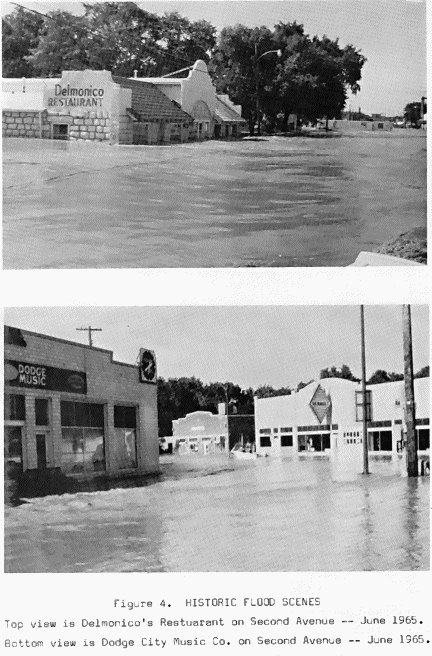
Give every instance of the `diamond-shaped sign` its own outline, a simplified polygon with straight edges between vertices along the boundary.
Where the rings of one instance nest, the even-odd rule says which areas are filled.
[[[317,418],[320,423],[322,423],[327,413],[331,407],[331,400],[330,396],[326,394],[325,390],[319,385],[318,385],[313,395],[309,404]]]

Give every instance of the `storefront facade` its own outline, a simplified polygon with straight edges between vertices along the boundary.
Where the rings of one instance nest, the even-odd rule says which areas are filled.
[[[148,381],[143,377],[139,366],[125,364],[113,361],[113,352],[6,326],[5,333],[5,400],[4,426],[5,466],[7,479],[34,483],[36,494],[41,482],[48,483],[54,477],[60,480],[86,483],[99,480],[109,487],[112,481],[138,478],[159,472],[156,376]]]
[[[311,383],[301,390],[286,396],[262,399],[255,398],[256,451],[262,455],[329,457],[331,451],[344,445],[362,444],[361,386],[351,381],[334,377]],[[368,386],[371,414],[368,423],[368,436],[369,452],[377,456],[397,454],[402,448],[405,430],[404,407],[404,381]],[[416,417],[416,426],[419,453],[429,453],[429,378],[415,379]]]
[[[109,71],[65,71],[60,78],[52,78],[32,80],[3,79],[3,136],[98,142],[113,144],[165,144],[188,141],[197,138],[193,118],[172,101],[155,86],[150,83],[114,76]]]

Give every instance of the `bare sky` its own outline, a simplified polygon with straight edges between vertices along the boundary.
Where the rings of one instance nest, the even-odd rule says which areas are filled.
[[[154,307],[110,308],[89,307],[67,308],[9,308],[5,310],[5,323],[11,325],[87,344],[87,335],[75,329],[87,325],[102,328],[103,332],[94,334],[94,345],[114,351],[114,358],[134,364],[140,347],[155,349],[158,360],[158,374],[164,377],[196,376],[206,382],[231,380],[245,387],[268,383],[278,387],[316,378],[323,367],[348,364],[356,375],[360,376],[360,343],[359,310],[358,306],[298,306],[214,307]],[[367,376],[379,368],[403,372],[401,306],[366,306],[366,328]],[[428,336],[428,310],[426,306],[414,306],[412,310],[415,371],[428,364],[429,343]]]
[[[426,95],[426,2],[422,0],[289,0],[281,1],[233,0],[217,1],[209,0],[198,2],[191,0],[176,2],[147,1],[138,3],[147,10],[159,14],[169,11],[177,11],[193,20],[206,19],[220,30],[223,26],[241,23],[251,26],[264,25],[271,27],[279,21],[296,21],[304,24],[307,33],[321,36],[325,34],[332,38],[338,37],[342,46],[351,43],[362,51],[368,60],[363,70],[360,93],[349,101],[353,109],[360,107],[365,112],[396,114],[401,113],[408,102],[419,101],[422,95]],[[76,14],[82,11],[81,3],[61,2],[28,2],[21,0],[24,6],[46,11],[61,7]],[[14,9],[10,3],[4,2],[3,13]]]

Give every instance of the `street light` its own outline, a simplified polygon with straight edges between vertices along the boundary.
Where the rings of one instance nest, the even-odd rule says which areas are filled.
[[[258,56],[258,45],[259,44],[255,43],[255,71],[256,93],[256,104],[257,126],[257,135],[260,135],[261,129],[260,107],[259,84],[259,69],[258,62],[265,56],[272,53],[276,53],[279,58],[282,56],[282,49],[270,50],[265,52]]]

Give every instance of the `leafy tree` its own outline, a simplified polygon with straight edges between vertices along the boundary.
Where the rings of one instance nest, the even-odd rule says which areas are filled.
[[[421,102],[411,102],[405,106],[404,113],[405,122],[409,124],[413,127],[419,127],[419,124],[422,117],[421,114]],[[424,111],[427,112],[426,103],[424,106]]]
[[[35,71],[32,65],[27,58],[31,53],[32,49],[36,47],[42,27],[44,23],[43,18],[33,13],[17,8],[13,12],[2,19],[2,71],[3,77],[31,77],[35,75]]]
[[[295,113],[305,120],[314,121],[323,117],[339,117],[346,101],[348,88],[354,93],[358,92],[362,68],[367,59],[351,45],[341,48],[337,40],[333,41],[325,36],[321,39],[316,36],[312,38],[304,34],[303,26],[296,23],[280,23],[272,31],[264,27],[254,29],[239,25],[223,29],[211,65],[211,70],[219,91],[229,94],[234,101],[242,105],[244,116],[248,121],[251,135],[257,120],[256,101],[258,92],[260,105],[270,129],[274,129],[282,116],[282,127],[286,127],[289,114]],[[281,50],[281,58],[270,54],[261,58],[262,53]]]
[[[311,381],[305,382],[302,381],[298,383],[296,390],[298,392],[302,389],[306,387],[311,383],[313,382],[313,380],[309,380]]]
[[[255,390],[255,395],[259,398],[268,398],[282,396],[286,395],[290,395],[292,392],[291,388],[287,387],[283,387],[276,389],[269,385],[262,385]]]
[[[332,377],[345,379],[350,380],[354,382],[359,382],[359,379],[354,376],[350,369],[347,365],[343,364],[340,369],[334,366],[326,368],[321,370],[320,375],[320,379],[327,378],[332,378]]]
[[[367,382],[369,384],[379,384],[383,383],[396,381],[403,380],[403,374],[399,374],[394,372],[388,372],[381,369],[377,369],[372,375]]]
[[[27,61],[38,74],[44,77],[59,76],[63,70],[82,70],[90,67],[90,61],[88,55],[88,44],[91,39],[84,21],[81,17],[77,17],[65,11],[50,12],[50,18],[45,19],[40,33],[38,42],[36,47],[32,49],[32,53],[27,57]]]
[[[418,378],[429,377],[430,375],[430,369],[429,365],[422,367],[419,371],[414,374],[414,378]]]
[[[44,21],[39,40],[28,55],[28,62],[42,75],[59,75],[62,70],[81,69],[108,70],[118,75],[131,76],[136,72],[140,76],[162,75],[190,65],[198,58],[208,59],[207,53],[215,46],[215,28],[206,21],[192,22],[175,12],[161,17],[146,11],[132,2],[105,2],[84,5],[85,12],[83,16],[75,16],[67,12],[51,12]]]
[[[216,43],[216,29],[208,22],[204,20],[193,22],[175,12],[171,12],[164,15],[160,20],[161,26],[160,39],[158,45],[162,47],[169,55],[172,61],[176,61],[179,69],[184,67],[198,59],[202,59],[208,63],[209,57],[208,51],[212,51]],[[166,72],[170,72],[174,69],[172,67]]]
[[[222,30],[209,69],[219,93],[227,93],[234,103],[242,105],[244,119],[248,120],[250,133],[254,134],[254,126],[257,119],[257,87],[261,102],[265,104],[267,96],[267,84],[272,81],[275,63],[274,58],[265,57],[258,59],[260,55],[275,48],[272,34],[268,27],[250,28],[240,24],[233,27],[227,27]]]
[[[379,368],[378,370],[374,372],[367,382],[370,384],[378,384],[383,383],[403,380],[404,376],[402,373],[388,372]],[[414,374],[414,378],[418,378],[429,377],[430,373],[429,365],[422,367],[419,371]]]

